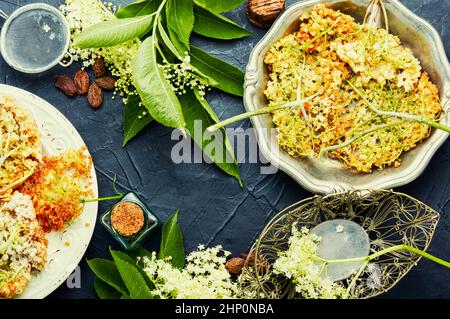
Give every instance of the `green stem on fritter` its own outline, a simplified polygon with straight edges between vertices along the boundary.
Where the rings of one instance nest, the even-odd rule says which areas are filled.
[[[299,47],[300,50],[304,50],[308,48],[309,46],[321,38],[325,36],[330,32],[331,32],[336,25],[337,25],[341,18],[342,17],[338,17],[334,23],[331,27],[323,31],[312,39],[306,42]]]
[[[369,101],[349,80],[345,81],[350,85],[353,90],[358,94],[369,107],[372,111],[381,116],[386,117],[394,117],[401,118],[407,121],[416,122],[422,123],[443,131],[450,133],[450,127],[442,124],[438,122],[431,120],[424,116],[420,116],[407,113],[396,112],[392,112],[384,111],[380,110]]]
[[[123,195],[114,195],[116,196],[111,196],[99,198],[89,199],[82,199],[81,201],[84,205],[84,203],[99,202],[104,201],[119,200],[123,198],[125,196]]]
[[[319,158],[320,158],[326,153],[334,151],[340,149],[344,148],[350,145],[369,134],[373,133],[377,131],[382,130],[399,125],[405,123],[405,121],[396,121],[398,122],[389,123],[375,126],[354,136],[350,139],[341,144],[331,146],[321,149],[319,154]]]
[[[295,101],[284,103],[276,104],[238,115],[233,117],[211,126],[207,129],[210,133],[218,130],[224,127],[243,120],[256,116],[271,113],[278,110],[287,108],[296,107],[301,107],[305,103],[313,99],[319,95],[319,93],[317,93],[305,99],[298,99]]]

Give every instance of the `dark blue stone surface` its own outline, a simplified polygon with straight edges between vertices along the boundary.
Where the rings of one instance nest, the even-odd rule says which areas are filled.
[[[242,189],[233,178],[227,176],[212,165],[204,164],[174,164],[171,160],[171,150],[176,141],[171,141],[171,130],[155,124],[150,126],[135,140],[122,149],[122,105],[120,101],[107,98],[102,108],[96,112],[88,106],[85,98],[68,98],[53,88],[53,76],[60,73],[73,74],[77,69],[77,65],[65,70],[59,67],[37,77],[17,73],[0,60],[0,82],[27,90],[47,100],[64,113],[79,131],[93,155],[98,174],[100,194],[104,196],[113,194],[112,179],[117,173],[120,188],[124,191],[135,191],[164,222],[175,209],[180,208],[180,222],[185,238],[187,251],[191,250],[201,243],[213,245],[220,244],[235,254],[246,251],[267,221],[277,212],[289,205],[311,195],[282,172],[272,175],[260,175],[260,164],[241,164],[241,173],[245,185]],[[448,141],[435,156],[425,173],[413,183],[398,190],[415,197],[444,213],[429,252],[450,261],[450,205],[449,201],[450,161],[450,141]],[[386,294],[383,298],[450,298],[450,271],[423,259],[393,290]],[[232,42],[209,41],[203,38],[194,39],[195,44],[243,69],[254,45],[265,33],[248,24],[244,6],[226,15],[254,32],[255,36],[242,41]],[[96,298],[93,286],[93,276],[86,264],[86,260],[98,257],[109,258],[108,246],[119,249],[118,245],[98,222],[92,241],[81,264],[81,289],[70,289],[64,284],[52,294],[50,298]],[[403,0],[409,8],[433,24],[444,39],[446,50],[450,53],[450,0]],[[215,92],[207,97],[221,118],[227,118],[244,111],[241,99]],[[18,0],[0,0],[0,8],[9,13],[18,7],[36,1]],[[159,244],[160,230],[147,239],[146,246],[155,250]],[[110,204],[101,202],[99,214],[109,208]],[[62,1],[49,0],[43,1],[59,7]],[[249,121],[240,124],[244,128],[250,127]]]

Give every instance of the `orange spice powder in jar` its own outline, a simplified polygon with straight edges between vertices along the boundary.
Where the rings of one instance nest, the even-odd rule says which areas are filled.
[[[130,202],[123,202],[118,204],[113,208],[110,219],[111,219],[111,224],[115,231],[120,235],[124,237],[130,237],[136,234],[143,228],[144,224],[144,212],[142,208],[138,205],[134,203]]]

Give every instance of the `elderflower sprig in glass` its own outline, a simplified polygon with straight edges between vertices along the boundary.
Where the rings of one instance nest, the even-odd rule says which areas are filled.
[[[320,242],[321,238],[313,234],[305,227],[300,230],[297,229],[297,224],[294,223],[292,227],[292,234],[289,240],[289,247],[287,251],[280,252],[277,259],[274,264],[274,273],[283,275],[292,280],[295,286],[295,290],[301,297],[309,299],[323,299],[350,298],[352,290],[355,288],[357,281],[366,270],[370,263],[382,256],[393,252],[402,251],[410,252],[434,262],[447,268],[450,268],[450,263],[414,247],[403,244],[390,247],[374,253],[366,257],[335,260],[327,260],[317,256],[318,246]],[[327,266],[332,264],[347,263],[362,262],[363,264],[353,277],[347,288],[340,282],[333,282],[327,278],[324,272]]]

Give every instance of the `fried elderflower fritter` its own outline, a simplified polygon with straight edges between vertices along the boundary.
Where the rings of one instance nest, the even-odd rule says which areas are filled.
[[[81,201],[93,195],[90,187],[92,183],[91,178],[91,172],[93,164],[91,156],[87,152],[86,147],[75,150],[67,150],[56,156],[48,156],[44,157],[43,162],[36,171],[19,189],[23,193],[31,196],[36,212],[37,218],[45,231],[48,232],[54,230],[59,231],[63,229],[66,224],[72,221],[76,218],[83,212],[84,206]]]
[[[47,256],[47,241],[43,230],[37,221],[33,204],[29,196],[16,192],[11,195],[0,199],[0,297],[5,298],[11,298],[22,293],[30,280],[32,271],[40,271],[45,267]]]
[[[4,194],[22,183],[32,174],[42,158],[42,149],[40,141],[40,135],[36,124],[29,112],[16,102],[13,98],[0,96],[0,195]]]
[[[400,166],[400,154],[412,149],[429,137],[430,129],[428,125],[412,121],[400,121],[394,117],[381,117],[367,105],[366,99],[380,110],[420,115],[433,120],[440,118],[442,108],[437,89],[410,50],[403,47],[398,37],[390,34],[384,29],[376,29],[356,23],[352,17],[319,4],[313,10],[302,15],[299,31],[284,37],[272,45],[264,59],[269,71],[269,78],[265,92],[270,105],[277,105],[318,95],[300,107],[292,107],[278,110],[273,113],[273,120],[278,130],[280,146],[293,157],[318,156],[323,149],[355,140],[348,146],[332,151],[329,155],[345,163],[347,167],[357,171],[369,173],[374,169],[382,169],[388,166]],[[384,128],[368,132],[380,126]],[[364,95],[357,94],[356,89]],[[361,134],[362,138],[354,139]]]

